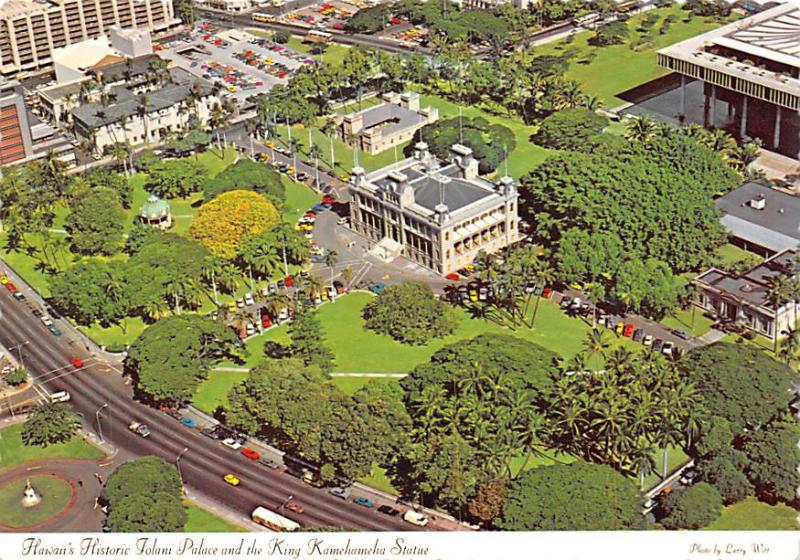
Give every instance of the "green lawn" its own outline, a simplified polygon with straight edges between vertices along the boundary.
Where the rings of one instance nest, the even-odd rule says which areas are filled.
[[[730,243],[727,243],[716,250],[715,253],[716,257],[721,261],[721,266],[732,266],[744,260],[759,262],[764,258],[756,253],[748,251]]]
[[[33,476],[29,479],[19,479],[0,489],[0,523],[12,527],[24,527],[44,522],[52,518],[66,508],[72,497],[72,489],[69,483],[59,477],[41,476]],[[40,503],[32,507],[23,507],[19,501],[22,496],[28,480],[36,491],[42,498]]]
[[[184,502],[186,507],[188,520],[184,528],[184,532],[247,532],[238,526],[229,523],[223,519],[204,509],[190,502]]]
[[[572,54],[570,67],[566,75],[582,84],[585,92],[598,97],[603,104],[611,108],[626,103],[618,95],[625,91],[669,73],[656,65],[656,50],[718,27],[718,23],[709,18],[693,17],[689,24],[682,21],[688,13],[677,6],[649,11],[634,16],[626,23],[631,34],[625,44],[606,47],[595,47],[587,44],[594,32],[582,32],[569,39],[536,47],[537,55],[555,55]],[[653,38],[651,43],[644,48],[633,50],[630,44],[639,39],[641,33],[637,31],[641,21],[651,13],[658,13],[661,17],[650,32]],[[658,30],[665,18],[672,14],[678,18],[663,35]]]
[[[754,498],[750,497],[741,502],[724,508],[719,518],[706,527],[705,530],[748,530],[752,531],[759,530],[796,530],[800,528],[797,521],[798,511],[783,504],[772,506],[759,501]]]
[[[370,486],[378,489],[393,495],[399,495],[399,493],[393,486],[384,468],[373,462],[371,475],[360,479],[359,481]]]
[[[703,314],[702,310],[695,308],[691,309],[681,309],[664,318],[661,322],[665,327],[676,329],[682,329],[694,336],[701,336],[710,330],[715,321]]]
[[[21,440],[22,424],[18,424],[4,429],[0,431],[0,469],[6,469],[32,460],[54,458],[93,459],[101,458],[105,455],[98,449],[77,436],[65,443],[50,445],[46,447],[30,446],[24,445]]]
[[[313,206],[320,201],[320,196],[305,184],[293,181],[284,175],[283,181],[286,191],[286,197],[284,210],[282,214],[283,221],[293,224],[295,224],[299,218]]]
[[[193,400],[193,404],[200,409],[209,413],[213,413],[218,406],[227,406],[227,396],[231,388],[235,385],[246,379],[248,373],[236,371],[222,371],[216,370],[209,372],[209,377],[200,384]]]

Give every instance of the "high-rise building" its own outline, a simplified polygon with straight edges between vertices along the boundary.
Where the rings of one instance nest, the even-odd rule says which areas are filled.
[[[95,38],[108,32],[111,27],[159,32],[179,24],[180,20],[175,17],[171,0],[6,0],[0,7],[0,73],[4,75],[14,75],[22,72],[39,70],[51,66],[53,49]]]

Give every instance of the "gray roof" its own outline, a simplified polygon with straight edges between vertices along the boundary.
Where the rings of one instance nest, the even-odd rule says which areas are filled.
[[[75,120],[83,124],[86,128],[91,129],[117,122],[124,116],[131,117],[137,115],[140,103],[138,96],[123,86],[110,88],[116,99],[106,108],[96,102],[85,103],[73,109],[72,114]],[[186,99],[189,95],[195,82],[200,83],[200,97],[213,94],[214,88],[210,82],[193,76],[181,68],[174,68],[169,71],[173,81],[160,88],[147,92],[148,101],[147,108],[148,113],[164,109],[175,105]]]
[[[696,281],[707,285],[736,299],[753,305],[773,309],[767,303],[767,299],[771,282],[779,276],[788,274],[790,277],[798,271],[792,269],[795,252],[792,250],[782,252],[767,260],[742,275],[738,276],[713,268],[697,277]]]
[[[144,55],[92,69],[90,73],[97,76],[102,75],[103,79],[106,83],[112,83],[125,80],[129,65],[132,77],[136,77],[150,72],[150,62],[160,57],[156,54],[147,54]]]
[[[359,112],[362,116],[364,129],[362,134],[379,125],[385,125],[380,132],[384,135],[390,135],[400,131],[420,125],[426,121],[426,117],[421,114],[402,107],[393,103],[384,102],[384,103],[366,109]]]
[[[460,170],[456,164],[450,164],[438,168],[431,172],[425,171],[424,164],[420,164],[399,170],[407,178],[407,183],[414,191],[414,202],[432,213],[437,206],[443,202],[451,213],[490,196],[497,196],[489,182],[479,178],[470,181],[459,177]],[[393,189],[396,184],[388,175],[374,182],[378,187]]]
[[[774,251],[781,251],[788,248],[796,248],[800,243],[800,197],[793,196],[757,183],[749,182],[717,200],[715,206],[725,214],[721,220],[731,234],[746,241]],[[766,202],[764,209],[751,208],[750,201],[761,198]]]

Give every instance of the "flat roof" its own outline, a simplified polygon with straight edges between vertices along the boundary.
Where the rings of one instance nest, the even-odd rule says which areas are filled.
[[[777,62],[795,68],[800,68],[800,9],[796,3],[788,2],[658,50],[659,55],[686,61],[695,65],[717,71],[778,90],[800,95],[800,80],[739,61],[735,61],[725,56],[708,52],[708,49],[716,45]]]
[[[716,207],[723,213],[722,222],[733,235],[774,251],[797,247],[800,242],[800,198],[754,182],[748,182],[715,201]],[[753,200],[760,200],[764,206],[762,210],[750,205]]]
[[[721,270],[713,268],[696,277],[695,281],[704,284],[736,299],[742,301],[774,311],[773,307],[768,303],[768,297],[772,281],[776,278],[783,275],[797,275],[797,270],[794,261],[795,250],[787,250],[776,255],[741,275],[737,276]]]

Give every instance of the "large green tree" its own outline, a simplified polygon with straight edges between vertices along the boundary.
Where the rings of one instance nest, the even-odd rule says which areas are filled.
[[[266,165],[247,158],[243,158],[227,168],[213,178],[206,179],[203,186],[204,197],[207,201],[222,193],[234,190],[253,190],[263,195],[275,205],[279,207],[283,205],[285,200],[285,188],[278,173],[270,167]]]
[[[71,439],[76,433],[81,424],[81,420],[69,405],[62,403],[49,403],[40,406],[35,409],[24,423],[21,435],[23,443],[30,446],[46,446],[51,444],[65,442]]]
[[[200,381],[206,378],[208,370],[215,362],[225,357],[234,357],[235,346],[238,342],[233,331],[219,322],[197,315],[182,315],[165,318],[146,328],[131,345],[125,363],[125,372],[132,376],[137,390],[156,401],[191,401]]]
[[[760,496],[769,501],[779,500],[789,502],[796,499],[797,488],[800,487],[800,475],[797,469],[800,462],[800,450],[797,445],[800,440],[800,428],[793,420],[775,423],[746,434],[743,449],[747,456],[746,473],[755,486]]]
[[[552,114],[543,119],[533,139],[538,144],[551,148],[584,151],[591,150],[596,138],[608,124],[607,118],[584,108],[570,108]]]
[[[365,306],[362,312],[366,327],[379,333],[388,335],[400,342],[413,345],[427,344],[431,339],[444,337],[452,333],[458,323],[456,315],[451,307],[434,297],[432,290],[428,286],[418,283],[404,283],[397,285],[389,286],[373,300]]]
[[[633,482],[606,466],[579,462],[539,467],[526,472],[512,483],[501,516],[496,523],[501,529],[522,531],[529,530],[631,530],[644,528],[644,522],[641,514],[642,496]]]
[[[60,275],[54,276],[50,279],[51,296],[55,307],[82,325],[90,325],[97,321],[103,325],[118,324],[129,312],[129,300],[122,266],[118,263],[93,259],[84,259],[73,265]]]
[[[659,520],[662,525],[668,529],[685,529],[696,530],[706,526],[720,515],[723,503],[722,497],[715,487],[705,482],[700,482],[690,487],[675,491],[667,495],[658,508],[659,514],[663,516]]]
[[[333,354],[326,346],[324,342],[324,331],[314,310],[305,305],[299,305],[296,310],[294,318],[289,327],[289,333],[291,341],[290,348],[291,354],[298,357],[308,366],[313,365],[326,373],[331,371],[333,367]]]
[[[773,359],[765,353],[749,345],[720,342],[692,351],[681,360],[680,366],[685,374],[698,388],[700,396],[712,417],[725,418],[729,423],[734,434],[741,433],[744,428],[754,428],[766,423],[780,411],[788,406],[791,396],[792,370],[785,364]]]
[[[108,519],[110,528],[115,532],[181,532],[187,521],[186,509],[182,501],[182,482],[175,466],[160,458],[150,456],[129,461],[119,466],[108,479],[102,493],[103,500],[111,507]]]
[[[74,198],[70,202],[70,212],[65,222],[65,229],[70,235],[73,250],[81,254],[96,255],[110,255],[120,251],[124,244],[123,232],[126,219],[126,214],[118,193],[114,189],[103,187],[95,187],[84,194]]]

